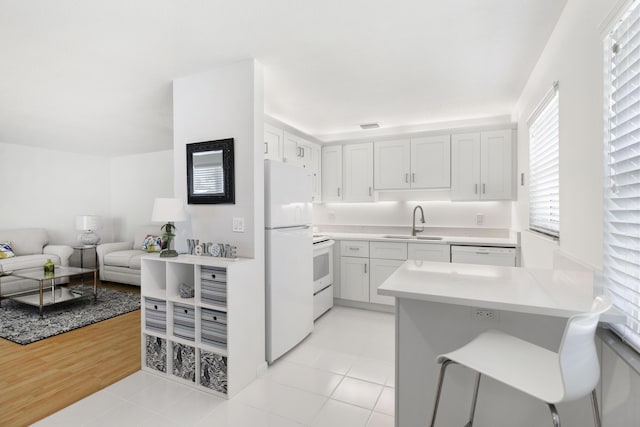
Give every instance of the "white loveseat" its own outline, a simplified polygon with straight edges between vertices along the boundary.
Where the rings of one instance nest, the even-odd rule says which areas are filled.
[[[22,269],[37,267],[44,267],[45,262],[49,259],[57,266],[68,266],[70,257],[73,253],[73,247],[66,245],[50,245],[47,230],[40,228],[23,228],[25,229],[0,230],[0,242],[9,243],[15,257],[0,259],[0,271],[6,273]],[[22,279],[9,275],[0,277],[0,296],[4,297],[38,288],[38,282],[27,279]]]
[[[97,247],[100,280],[135,285],[140,286],[141,257],[149,253],[142,249],[144,240],[147,235],[161,236],[160,225],[154,226],[144,226],[137,229],[133,240],[128,242],[119,242],[99,244]]]

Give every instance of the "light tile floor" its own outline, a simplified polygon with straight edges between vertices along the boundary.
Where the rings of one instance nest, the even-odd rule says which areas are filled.
[[[36,423],[37,427],[113,426],[186,427],[224,426],[233,427],[291,427],[295,426],[334,427],[391,427],[394,423],[394,320],[391,314],[340,307],[335,307],[316,322],[314,332],[292,351],[270,366],[268,371],[231,400],[221,399],[145,372],[140,371]]]

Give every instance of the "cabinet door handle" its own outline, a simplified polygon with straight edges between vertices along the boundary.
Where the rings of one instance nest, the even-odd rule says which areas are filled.
[[[359,250],[359,248],[357,247],[349,247],[350,250],[355,251]]]
[[[265,147],[264,154],[268,154],[268,143],[266,142],[264,143]]]
[[[305,156],[305,148],[303,147],[301,149],[303,159]]]
[[[341,195],[341,191],[339,187],[337,189],[337,196],[340,197]]]
[[[297,147],[297,155],[298,157],[302,157],[301,154],[301,150],[303,150],[299,147]]]
[[[369,196],[372,196],[372,187],[368,187]]]
[[[412,173],[412,182],[415,183],[415,173]]]
[[[482,191],[484,195],[486,192],[486,184],[483,183],[482,186]]]
[[[477,194],[478,194],[478,185],[476,182],[475,187],[474,193]]]
[[[409,180],[409,174],[407,173],[405,173],[405,183],[408,183],[409,182],[408,178]]]
[[[367,264],[364,264],[364,272],[366,275],[367,271]]]

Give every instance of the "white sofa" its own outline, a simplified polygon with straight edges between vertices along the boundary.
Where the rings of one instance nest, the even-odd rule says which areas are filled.
[[[133,240],[128,242],[120,242],[106,243],[98,245],[97,250],[100,280],[135,285],[140,286],[141,257],[149,253],[141,249],[146,235],[162,236],[160,225],[155,226],[144,226],[137,229]]]
[[[44,267],[45,262],[49,259],[57,266],[68,266],[70,257],[73,253],[73,247],[66,245],[50,245],[47,230],[40,228],[23,228],[25,229],[0,230],[0,242],[9,242],[15,257],[0,259],[0,271],[4,273],[22,269],[37,267]],[[38,282],[28,279],[22,279],[9,275],[0,277],[0,296],[4,297],[38,288]]]

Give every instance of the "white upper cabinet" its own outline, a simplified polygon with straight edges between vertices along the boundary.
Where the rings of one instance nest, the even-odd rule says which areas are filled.
[[[380,142],[375,142],[375,188],[379,190],[445,188],[450,187],[450,135],[442,135]]]
[[[283,161],[305,168],[311,168],[313,164],[313,147],[317,145],[285,130],[284,133],[284,140]]]
[[[322,200],[325,202],[329,202],[342,201],[343,192],[342,187],[342,172],[343,168],[342,161],[342,155],[343,151],[342,146],[338,145],[339,146],[323,146],[321,150],[322,154],[321,171],[321,180]]]
[[[312,184],[312,202],[318,202],[322,201],[321,182],[321,177],[322,173],[321,168],[321,149],[319,145],[314,144],[311,148],[312,155],[311,160]]]
[[[374,143],[375,149],[374,155],[375,189],[403,189],[410,188],[411,147],[410,143],[410,139],[402,139],[398,140],[377,142]]]
[[[469,134],[452,134],[451,145],[451,200],[474,200],[479,199],[480,171],[480,133],[471,133]]]
[[[512,130],[500,130],[502,131],[485,132],[481,133],[481,180],[482,184],[481,195],[481,199],[500,200],[508,200],[513,199],[515,193],[514,152],[514,147],[512,141]]]
[[[424,137],[411,139],[411,188],[449,188],[451,184],[450,163],[451,165],[450,150],[450,135]]]
[[[514,195],[514,186],[515,182],[513,160],[513,152],[512,130],[500,130],[487,132],[452,135],[451,146],[451,200],[511,200]]]
[[[343,147],[343,165],[344,201],[359,202],[374,201],[373,188],[373,179],[374,175],[373,170],[373,162],[374,158],[373,147],[373,143],[348,144]]]
[[[300,141],[299,137],[284,130],[283,137],[283,161],[297,165],[301,162],[300,151],[299,147]]]
[[[273,160],[282,161],[282,155],[284,134],[283,130],[272,125],[268,123],[264,123],[264,158]]]

